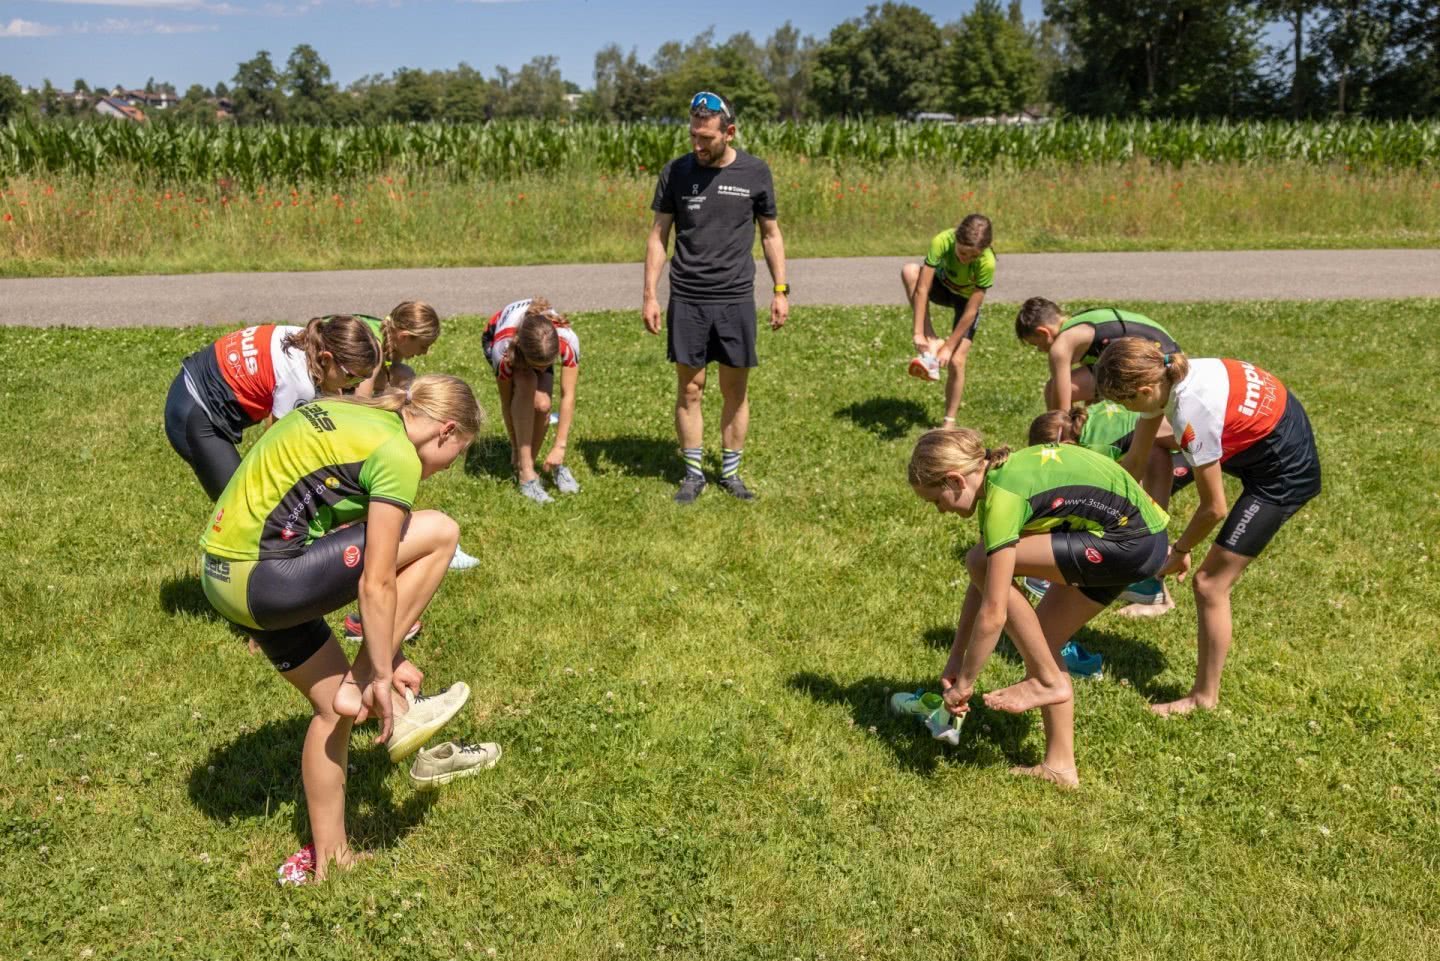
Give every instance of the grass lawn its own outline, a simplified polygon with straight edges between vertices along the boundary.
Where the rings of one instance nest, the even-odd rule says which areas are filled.
[[[503,744],[498,768],[425,795],[361,731],[352,754],[349,825],[374,859],[322,888],[279,891],[273,874],[305,825],[298,769],[304,702],[210,612],[198,585],[196,545],[208,504],[160,428],[164,392],[182,357],[218,331],[0,329],[7,370],[0,444],[0,613],[8,669],[0,682],[1,958],[1021,958],[1440,957],[1440,612],[1440,416],[1433,401],[1438,301],[1147,306],[1195,355],[1239,355],[1275,371],[1303,398],[1318,432],[1326,491],[1289,524],[1236,590],[1236,639],[1218,712],[1162,722],[1145,705],[1184,692],[1194,674],[1195,612],[1187,589],[1173,615],[1141,624],[1102,614],[1079,639],[1106,656],[1106,679],[1077,685],[1081,790],[1071,795],[1006,772],[1041,757],[1040,720],[976,710],[954,750],[885,715],[886,692],[935,683],[966,581],[959,556],[977,538],[974,522],[938,515],[910,493],[903,472],[914,436],[941,413],[940,389],[902,376],[908,338],[902,309],[798,310],[785,332],[762,334],[746,473],[762,500],[741,506],[712,489],[690,510],[668,502],[677,470],[664,351],[630,313],[579,316],[586,355],[571,461],[585,493],[541,510],[510,489],[498,416],[468,463],[422,486],[422,503],[452,512],[488,571],[448,578],[410,651],[435,687],[464,678],[475,692],[448,735]],[[1039,408],[1044,360],[1012,339],[1012,307],[994,307],[980,333],[963,421],[1014,444]],[[475,317],[455,319],[422,368],[466,375],[494,409]],[[997,654],[980,679],[981,692],[1016,681],[1020,664]],[[708,459],[718,457],[718,391],[710,392]],[[1177,532],[1195,496],[1176,498]]]
[[[654,171],[614,176],[566,170],[553,175],[459,185],[432,174],[400,174],[342,185],[272,186],[252,192],[223,190],[212,183],[147,188],[118,173],[91,182],[73,178],[18,178],[0,186],[0,277],[634,262],[642,257],[655,182]],[[791,257],[922,255],[932,236],[976,210],[994,220],[996,252],[1436,247],[1440,238],[1440,173],[1405,169],[1360,170],[1304,165],[1074,166],[983,173],[910,166],[846,170],[780,157],[772,165],[787,250]]]

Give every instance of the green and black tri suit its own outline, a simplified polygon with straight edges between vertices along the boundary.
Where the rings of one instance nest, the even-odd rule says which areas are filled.
[[[1095,602],[1108,606],[1129,584],[1154,575],[1164,564],[1168,548],[1165,532],[1170,517],[1122,467],[1108,457],[1082,447],[1068,444],[1032,446],[1012,453],[1005,462],[986,471],[983,496],[978,512],[981,536],[988,554],[1014,544],[1023,536],[1049,534],[1056,562],[1066,581]]]
[[[1088,416],[1078,439],[1079,445],[1107,456],[1118,462],[1129,449],[1139,415],[1120,406],[1112,401],[1100,401],[1088,405]],[[1171,453],[1172,467],[1172,494],[1189,485],[1194,479],[1193,469],[1179,451]]]
[[[216,611],[254,636],[276,667],[285,672],[299,666],[326,642],[330,633],[323,616],[354,601],[364,567],[365,517],[372,500],[412,509],[421,475],[421,462],[399,414],[346,401],[325,400],[302,406],[279,420],[251,449],[221,495],[201,543],[204,553],[203,588]]]
[[[1077,326],[1088,326],[1093,328],[1092,339],[1080,361],[1080,366],[1090,366],[1096,363],[1100,354],[1109,343],[1124,337],[1138,337],[1158,342],[1165,353],[1176,353],[1182,350],[1172,336],[1160,324],[1141,314],[1110,307],[1100,307],[1085,310],[1071,317],[1061,324],[1058,333],[1063,333]]]

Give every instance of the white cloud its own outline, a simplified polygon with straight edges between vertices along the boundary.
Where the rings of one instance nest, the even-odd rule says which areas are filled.
[[[68,32],[80,34],[140,35],[149,34],[171,35],[216,32],[220,27],[212,24],[172,23],[158,22],[152,19],[136,20],[116,18],[108,18],[104,20],[72,24]]]
[[[60,28],[16,18],[11,20],[8,24],[0,23],[0,38],[27,38],[49,36],[57,34],[61,32]]]
[[[236,14],[245,12],[229,3],[207,0],[35,0],[39,2],[57,4],[118,7],[141,9],[175,11],[202,11],[221,14]]]

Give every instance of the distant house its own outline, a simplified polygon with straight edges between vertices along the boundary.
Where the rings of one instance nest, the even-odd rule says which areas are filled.
[[[168,91],[161,91],[147,92],[143,90],[122,91],[117,99],[122,99],[129,104],[137,107],[163,110],[175,106],[179,101],[179,97]]]
[[[95,110],[100,115],[133,122],[144,123],[147,119],[143,111],[138,107],[132,105],[117,97],[103,97],[96,103]]]
[[[911,115],[910,119],[914,122],[923,123],[953,124],[957,122],[957,118],[954,114],[942,112],[919,112]]]

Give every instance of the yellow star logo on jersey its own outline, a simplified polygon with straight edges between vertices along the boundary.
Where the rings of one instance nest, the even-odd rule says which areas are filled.
[[[1048,462],[1063,463],[1061,456],[1061,449],[1057,446],[1047,446],[1042,448],[1039,452],[1040,462],[1042,466]]]

